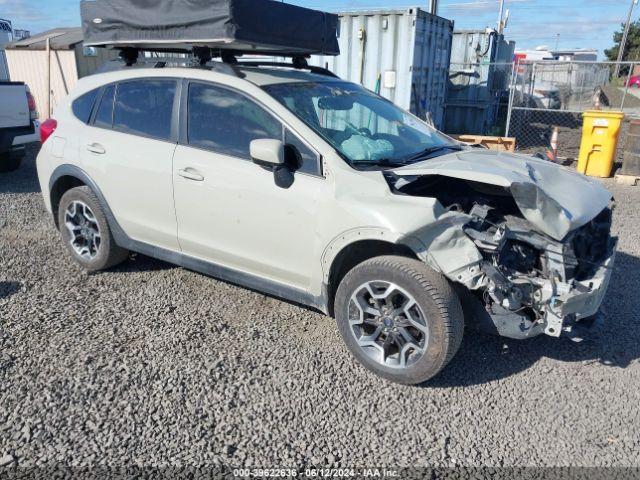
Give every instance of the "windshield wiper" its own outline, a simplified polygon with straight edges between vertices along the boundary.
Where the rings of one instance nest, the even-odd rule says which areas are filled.
[[[405,162],[409,162],[429,157],[435,153],[445,150],[460,151],[464,149],[464,147],[460,145],[441,145],[439,146],[434,146],[426,148],[423,150],[409,156],[404,159]]]
[[[407,164],[405,160],[389,158],[382,158],[384,159],[370,160],[360,160],[351,162],[352,166],[356,167],[361,166],[369,167],[373,166],[388,167],[397,167],[402,166]]]

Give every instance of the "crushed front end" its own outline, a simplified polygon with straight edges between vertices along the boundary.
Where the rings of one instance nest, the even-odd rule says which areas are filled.
[[[465,233],[471,237],[484,257],[479,269],[486,275],[486,287],[480,294],[485,309],[500,334],[516,338],[523,338],[543,332],[552,336],[560,336],[562,332],[570,332],[575,323],[597,314],[608,286],[615,255],[616,240],[610,236],[611,220],[611,209],[607,208],[586,225],[572,232],[562,241],[557,241],[533,230],[526,220],[511,216],[489,215],[493,212],[485,206],[476,205],[470,212],[472,219],[464,228]]]
[[[612,206],[608,206],[586,223],[568,232],[559,240],[544,232],[523,215],[523,198],[514,198],[513,188],[487,184],[436,175],[400,179],[389,174],[387,178],[395,194],[426,196],[436,198],[444,211],[442,217],[459,219],[452,228],[460,228],[463,234],[460,241],[448,251],[429,251],[435,242],[426,248],[430,254],[424,258],[452,280],[467,287],[460,290],[466,317],[474,319],[480,328],[511,338],[524,339],[544,333],[551,336],[571,335],[578,325],[591,323],[598,313],[610,280],[615,254],[617,239],[611,236]],[[458,255],[471,258],[471,252],[462,252],[475,247],[477,256],[475,262],[460,269],[445,271],[438,259]],[[538,205],[536,211],[551,215],[551,209],[558,205]]]

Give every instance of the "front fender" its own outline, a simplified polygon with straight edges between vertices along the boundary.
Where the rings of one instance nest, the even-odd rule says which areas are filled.
[[[406,246],[414,252],[417,258],[426,263],[434,270],[443,274],[452,281],[460,283],[471,289],[476,289],[481,287],[483,276],[479,267],[483,258],[475,244],[464,232],[462,226],[469,221],[469,216],[455,212],[446,212],[435,221],[411,232],[402,233],[379,227],[361,227],[348,230],[336,236],[327,246],[323,252],[321,259],[322,263],[323,283],[328,284],[332,265],[339,253],[345,248],[354,243],[365,240],[371,240],[382,241],[390,244]]]
[[[372,240],[381,241],[392,244],[407,246],[418,255],[426,249],[425,245],[416,237],[395,232],[388,229],[377,227],[358,227],[343,232],[335,237],[329,243],[323,252],[321,258],[324,284],[328,284],[331,267],[335,259],[343,249],[352,244],[361,241]]]

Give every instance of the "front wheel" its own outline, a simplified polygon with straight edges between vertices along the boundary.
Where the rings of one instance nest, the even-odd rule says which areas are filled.
[[[356,266],[344,277],[337,290],[334,309],[340,334],[351,352],[366,368],[387,379],[401,384],[415,384],[424,382],[439,373],[456,353],[461,343],[464,329],[464,320],[460,302],[455,292],[445,278],[418,260],[394,256],[381,256],[366,261]]]

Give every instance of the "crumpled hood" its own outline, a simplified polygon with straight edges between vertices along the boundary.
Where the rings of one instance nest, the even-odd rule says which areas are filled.
[[[488,150],[471,149],[438,157],[393,170],[394,175],[405,176],[438,175],[484,183],[509,188],[524,217],[542,232],[557,240],[562,240],[569,232],[586,224],[608,206],[612,198],[612,194],[598,182],[567,168],[529,156]]]

